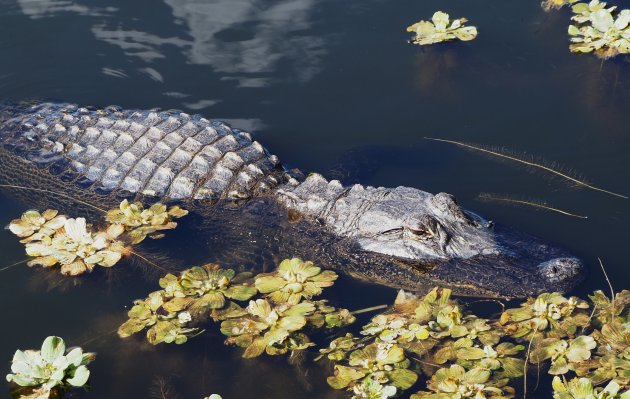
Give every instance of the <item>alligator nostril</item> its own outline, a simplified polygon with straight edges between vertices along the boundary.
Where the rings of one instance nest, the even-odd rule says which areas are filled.
[[[553,283],[568,282],[579,278],[583,270],[582,262],[576,258],[556,258],[542,263],[538,265],[538,270],[542,277],[548,282]]]

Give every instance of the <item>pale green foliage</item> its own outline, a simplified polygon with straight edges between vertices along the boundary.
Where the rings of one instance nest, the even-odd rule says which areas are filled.
[[[148,342],[154,345],[164,342],[180,344],[185,343],[190,337],[199,333],[200,329],[188,326],[192,319],[191,313],[184,311],[179,312],[166,310],[165,306],[171,298],[167,297],[163,291],[157,291],[152,293],[144,300],[135,300],[134,305],[128,313],[129,319],[118,328],[118,335],[122,338],[126,338],[146,328],[149,328],[146,334]]]
[[[315,306],[311,303],[302,303],[294,305],[284,304],[273,306],[266,299],[258,299],[250,302],[246,309],[246,314],[242,315],[238,312],[235,316],[228,314],[226,319],[221,324],[221,332],[228,337],[226,343],[235,344],[246,349],[242,357],[248,358],[256,357],[265,352],[270,355],[283,354],[289,351],[301,350],[313,345],[305,334],[299,333],[307,324],[307,316],[315,312]]]
[[[81,387],[86,384],[90,374],[87,366],[96,356],[92,353],[83,353],[82,348],[75,348],[66,353],[66,347],[63,338],[52,336],[45,338],[40,351],[30,350],[23,351],[17,350],[14,355],[11,367],[12,374],[6,376],[7,380],[23,387],[37,387],[29,393],[39,395],[34,397],[47,398],[53,394],[55,388]]]
[[[269,299],[275,303],[283,303],[296,304],[300,302],[302,298],[308,299],[321,294],[323,288],[332,286],[338,277],[333,271],[322,271],[321,268],[314,266],[313,262],[307,261],[305,262],[298,258],[283,260],[278,267],[276,273],[266,274],[261,274],[256,278],[255,283],[257,288],[261,293],[268,294]]]
[[[177,206],[168,208],[164,205],[160,203],[155,203],[146,210],[141,202],[129,203],[126,199],[121,202],[118,209],[114,209],[107,212],[106,219],[110,223],[123,225],[129,236],[132,244],[138,244],[148,236],[152,238],[158,238],[161,236],[154,233],[175,228],[178,224],[172,219],[182,217],[188,214],[188,211],[184,210]]]
[[[565,6],[566,5],[570,5],[580,0],[546,0],[541,3],[542,8],[546,11],[556,10],[561,8]]]
[[[554,380],[555,399],[630,399],[626,392],[630,384],[630,291],[621,291],[612,301],[599,291],[590,296],[593,305],[574,297],[566,298],[558,293],[546,293],[530,299],[516,308],[504,310],[499,320],[482,319],[464,311],[458,303],[450,298],[450,290],[435,288],[422,298],[400,291],[391,310],[373,317],[362,329],[363,339],[348,334],[331,342],[329,348],[321,349],[319,359],[327,358],[335,362],[335,375],[327,379],[332,387],[351,390],[357,399],[390,395],[400,396],[405,388],[395,384],[384,373],[374,377],[367,361],[358,364],[356,358],[370,359],[364,354],[373,348],[394,348],[394,352],[381,357],[389,360],[392,371],[396,361],[403,359],[404,368],[417,373],[418,368],[431,377],[426,390],[412,395],[412,399],[493,398],[513,398],[516,392],[510,386],[510,379],[522,377],[525,369],[526,347],[530,346],[528,361],[539,369],[549,363],[548,374],[563,376]],[[571,396],[579,386],[588,386],[586,396]],[[564,383],[565,378],[582,377],[569,383]]]
[[[345,336],[337,338],[331,341],[328,348],[319,349],[320,355],[314,359],[319,360],[325,357],[334,361],[340,361],[346,359],[348,353],[354,350],[365,346],[359,338],[354,337],[351,333],[347,333]]]
[[[434,13],[431,21],[421,21],[407,27],[407,31],[415,34],[412,40],[413,44],[425,45],[457,39],[464,41],[469,41],[474,39],[477,35],[477,29],[473,26],[463,26],[467,20],[462,18],[451,21],[449,19],[449,15],[441,11],[438,11]]]
[[[553,380],[552,385],[554,393],[553,396],[554,399],[630,399],[630,391],[620,392],[620,385],[613,381],[609,382],[605,387],[600,387],[594,388],[592,382],[587,378],[575,378],[569,381],[566,381],[556,376]]]
[[[160,286],[164,289],[151,293],[146,299],[135,301],[132,309],[128,312],[129,320],[119,327],[118,335],[125,338],[148,327],[147,340],[154,345],[163,342],[181,344],[187,341],[191,337],[202,331],[194,326],[209,317],[220,319],[222,312],[239,307],[225,298],[242,301],[248,300],[257,293],[257,289],[247,284],[251,275],[246,273],[237,274],[231,269],[224,270],[215,264],[207,264],[200,267],[194,267],[182,272],[179,277],[169,274],[160,279]]]
[[[593,52],[599,57],[605,59],[613,57],[619,54],[630,54],[630,10],[625,9],[615,13],[615,7],[606,8],[606,3],[593,0],[589,3],[577,3],[572,7],[574,15],[572,19],[576,24],[569,26],[568,32],[571,37],[570,51],[578,53],[589,53]]]
[[[491,381],[491,372],[476,368],[471,369],[467,371],[462,367],[458,365],[453,365],[448,368],[441,368],[433,375],[427,385],[427,388],[432,392],[424,391],[411,395],[411,399],[461,399],[466,398],[483,399],[487,398],[502,399],[513,398],[514,392],[512,388],[505,386],[508,380],[500,381]]]
[[[70,218],[64,215],[58,215],[58,211],[49,209],[41,213],[33,210],[25,212],[20,219],[12,220],[8,229],[22,239],[20,242],[24,243],[27,255],[34,258],[27,263],[30,266],[38,265],[45,267],[60,266],[61,274],[74,276],[90,272],[98,265],[104,267],[111,267],[120,261],[122,257],[130,254],[131,250],[128,244],[134,245],[140,242],[147,236],[158,238],[157,231],[176,228],[177,224],[171,219],[185,216],[188,212],[176,206],[168,209],[158,202],[145,210],[141,203],[131,204],[125,199],[117,209],[107,212],[106,219],[108,224],[97,230],[83,218]]]
[[[48,236],[53,235],[54,231],[62,227],[67,217],[63,215],[58,215],[58,211],[50,209],[48,209],[41,213],[35,210],[30,210],[22,214],[21,219],[16,219],[10,222],[9,226],[9,230],[20,238],[24,238],[20,242],[25,243],[34,240],[39,239],[40,236]]]
[[[580,336],[572,340],[563,340],[556,338],[550,338],[539,340],[533,345],[533,349],[530,355],[530,362],[535,364],[547,360],[551,359],[551,366],[548,372],[553,375],[565,374],[569,371],[575,369],[576,365],[591,358],[591,352],[597,345],[594,339],[589,336]]]
[[[404,351],[399,345],[383,342],[376,342],[349,353],[347,365],[336,364],[334,371],[335,375],[328,378],[329,385],[336,389],[342,389],[347,388],[353,390],[358,385],[367,384],[367,386],[360,387],[354,392],[362,394],[369,390],[382,391],[392,391],[386,386],[393,386],[402,390],[407,389],[417,381],[417,374],[408,368],[411,362],[405,358]],[[375,384],[380,384],[381,388],[376,387]]]
[[[353,394],[352,399],[386,399],[395,396],[399,390],[393,385],[384,385],[369,377],[363,379],[360,384],[354,385],[352,389]]]
[[[280,263],[282,270],[276,273],[254,276],[250,273],[237,273],[230,269],[223,269],[214,263],[184,270],[179,277],[169,273],[159,280],[162,290],[151,293],[145,300],[137,300],[128,314],[129,319],[119,327],[118,334],[124,338],[147,328],[147,340],[154,345],[163,342],[180,344],[203,331],[199,326],[209,318],[221,322],[221,332],[228,337],[225,342],[245,348],[244,357],[256,357],[263,353],[277,355],[305,349],[313,345],[304,331],[322,328],[337,328],[353,323],[356,318],[346,309],[339,309],[329,305],[323,300],[310,302],[300,300],[305,296],[303,291],[296,290],[290,295],[275,295],[286,285],[269,283],[279,279],[286,282],[296,276],[295,280],[286,284],[314,284],[320,293],[322,288],[332,285],[337,275],[313,266],[311,262],[303,262],[297,258]],[[254,285],[254,281],[263,289],[274,285],[279,290],[267,291],[267,295],[262,298],[253,298],[260,292]],[[235,302],[250,301],[244,309]],[[301,295],[292,296],[294,292]]]
[[[566,298],[558,293],[544,293],[535,298],[530,298],[518,308],[505,310],[499,320],[506,334],[511,336],[521,341],[527,341],[533,337],[549,337],[562,338],[568,336],[574,336],[578,327],[584,327],[588,325],[590,318],[588,311],[589,305],[585,302],[576,297]]]
[[[112,225],[103,231],[93,232],[90,225],[89,227],[84,218],[75,218],[58,217],[41,226],[44,227],[31,236],[22,241],[28,240],[25,244],[27,254],[35,259],[28,262],[29,266],[38,265],[46,267],[51,267],[57,265],[61,265],[61,273],[65,275],[79,275],[93,270],[96,265],[110,267],[114,265],[127,253],[127,249],[123,243],[117,239],[123,232],[120,226]],[[59,222],[63,221],[61,226],[54,230],[50,226],[55,220]]]

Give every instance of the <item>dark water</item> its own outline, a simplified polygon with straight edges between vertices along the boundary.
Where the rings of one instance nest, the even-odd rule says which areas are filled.
[[[582,294],[605,286],[596,258],[601,257],[616,289],[628,288],[627,233],[630,201],[587,190],[574,190],[563,183],[447,145],[423,140],[424,135],[506,147],[551,160],[582,173],[602,187],[629,194],[630,148],[630,67],[624,59],[602,63],[593,57],[569,54],[566,31],[569,15],[568,10],[545,14],[536,0],[479,1],[283,0],[186,0],[142,1],[0,0],[0,98],[16,100],[32,98],[57,99],[87,105],[115,104],[130,108],[177,108],[232,122],[237,127],[249,130],[285,163],[350,181],[383,186],[407,185],[433,192],[445,191],[455,194],[462,204],[492,219],[547,238],[567,247],[586,260],[592,274],[575,293]],[[133,267],[112,277],[89,276],[76,285],[21,265],[0,273],[0,301],[3,311],[0,375],[7,372],[14,349],[37,347],[46,335],[57,334],[100,354],[92,367],[92,391],[79,396],[93,398],[147,398],[155,378],[166,378],[183,398],[198,398],[217,392],[228,398],[313,398],[346,397],[326,387],[322,369],[295,370],[282,359],[240,360],[238,350],[223,347],[219,333],[213,330],[185,345],[151,347],[139,339],[120,340],[111,332],[125,319],[126,305],[158,287],[155,279],[148,279]],[[407,44],[406,26],[441,9],[470,19],[481,31],[476,41],[421,48]],[[358,308],[392,301],[393,290],[342,280],[330,296],[345,307]],[[563,209],[590,216],[588,220],[477,201],[481,191],[541,199]],[[2,263],[10,264],[24,259],[23,249],[7,231],[0,236]],[[0,210],[0,221],[8,222],[28,206],[7,202]],[[176,238],[167,243],[176,251]]]

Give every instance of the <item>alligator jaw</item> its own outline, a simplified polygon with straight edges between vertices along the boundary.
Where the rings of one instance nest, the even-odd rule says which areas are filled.
[[[328,181],[321,176],[313,174],[298,186],[284,186],[277,191],[278,200],[290,210],[311,218],[344,240],[353,242],[354,246],[338,251],[341,257],[352,257],[353,253],[361,253],[353,268],[353,275],[394,287],[414,291],[423,291],[430,285],[452,288],[459,295],[505,298],[524,297],[547,291],[569,291],[583,279],[584,267],[580,261],[564,250],[534,236],[494,224],[471,212],[462,209],[451,195],[441,193],[434,195],[409,187],[379,188],[358,186],[345,187],[336,181]]]

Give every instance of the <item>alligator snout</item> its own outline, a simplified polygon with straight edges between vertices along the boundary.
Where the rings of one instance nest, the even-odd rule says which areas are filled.
[[[545,280],[547,282],[551,284],[557,284],[561,288],[565,282],[572,282],[581,277],[584,273],[585,268],[581,260],[573,257],[559,257],[543,262],[538,265],[538,271]]]

